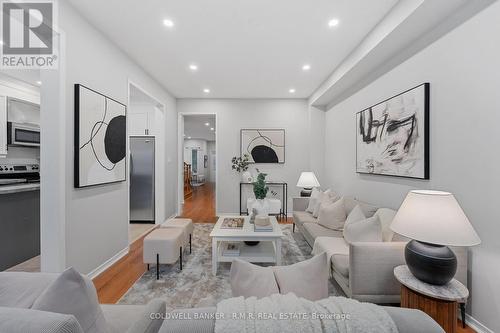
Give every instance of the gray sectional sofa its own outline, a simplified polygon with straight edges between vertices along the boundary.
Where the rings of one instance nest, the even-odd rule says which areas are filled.
[[[330,274],[347,296],[358,300],[380,304],[400,303],[400,285],[394,276],[393,271],[396,266],[405,265],[404,250],[408,239],[393,232],[389,227],[396,212],[388,208],[380,208],[375,205],[358,200],[352,197],[344,197],[344,203],[347,215],[358,204],[367,218],[376,214],[381,222],[383,242],[362,242],[349,244],[344,240],[342,231],[331,230],[317,223],[317,219],[311,213],[305,212],[310,198],[293,198],[293,218],[294,228],[301,232],[312,249],[316,240],[320,243],[327,253],[330,261]],[[458,258],[458,269],[455,277],[465,285],[467,285],[467,248],[452,248]]]

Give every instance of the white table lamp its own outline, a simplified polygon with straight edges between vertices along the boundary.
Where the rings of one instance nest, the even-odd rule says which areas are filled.
[[[301,195],[303,197],[307,197],[311,196],[312,188],[316,187],[320,187],[320,184],[318,180],[313,172],[302,172],[299,178],[298,182],[296,186],[302,188]]]
[[[480,244],[480,239],[453,195],[447,192],[424,190],[415,190],[409,192],[394,218],[391,227],[392,231],[412,239],[405,247],[405,257],[407,265],[414,276],[423,281],[431,284],[440,285],[446,284],[454,277],[457,267],[457,259],[453,251],[447,246],[461,246],[466,247]]]

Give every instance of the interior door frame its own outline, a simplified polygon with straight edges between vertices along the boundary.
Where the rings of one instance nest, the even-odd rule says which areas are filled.
[[[184,112],[178,112],[178,171],[179,169],[178,177],[177,214],[175,215],[180,216],[182,213],[182,206],[184,203],[184,178],[184,131],[184,116],[215,116],[215,136],[216,134],[215,142],[216,160],[217,158],[218,146],[219,141],[218,136],[218,128],[219,124],[218,120],[218,116],[216,112],[204,112],[200,113]],[[218,192],[219,186],[217,186],[219,182],[219,177],[218,168],[216,168],[215,173],[215,181],[216,185],[215,197],[215,212],[216,216],[220,215],[218,211]],[[217,160],[216,161],[217,166]]]

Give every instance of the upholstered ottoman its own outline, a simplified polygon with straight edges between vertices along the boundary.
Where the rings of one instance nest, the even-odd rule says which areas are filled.
[[[169,219],[160,225],[160,228],[179,228],[183,230],[184,235],[184,239],[183,243],[185,248],[189,243],[189,251],[191,254],[192,250],[192,237],[194,230],[194,226],[192,220],[193,219],[183,218],[171,218],[173,219]]]
[[[154,230],[145,237],[143,243],[143,261],[148,264],[148,271],[149,269],[149,264],[156,264],[157,278],[159,280],[159,264],[173,264],[179,259],[180,270],[182,270],[182,256],[184,240],[184,231],[180,228],[159,228]]]

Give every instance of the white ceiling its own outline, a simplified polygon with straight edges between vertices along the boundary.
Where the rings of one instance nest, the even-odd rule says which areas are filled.
[[[215,141],[216,137],[216,122],[215,115],[184,115],[184,139],[192,138],[190,139],[201,139],[209,141]],[[208,126],[204,125],[207,123],[211,124]],[[211,131],[210,128],[214,128],[214,131]]]
[[[313,1],[267,0],[149,0],[145,1],[129,0],[69,0],[73,5],[94,25],[110,38],[178,98],[197,98],[201,97],[218,98],[307,98],[351,52],[398,1],[394,0],[317,0]],[[338,18],[341,22],[336,28],[328,28],[328,22],[331,18]],[[162,22],[166,17],[176,23],[172,29],[165,27]],[[190,72],[188,65],[195,62],[200,68],[196,73]],[[310,72],[302,72],[302,64],[311,64]],[[295,94],[288,93],[291,87],[297,89]],[[210,94],[203,93],[203,88],[210,88]]]

